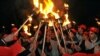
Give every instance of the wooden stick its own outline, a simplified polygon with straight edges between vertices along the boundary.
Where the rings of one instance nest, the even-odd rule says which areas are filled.
[[[42,51],[41,56],[43,54],[45,45],[46,33],[47,29],[47,25],[46,24],[44,34],[44,38],[43,42]]]
[[[39,27],[36,33],[35,34],[35,40],[39,39],[38,38],[38,34],[40,29],[42,25],[42,23],[40,21]]]
[[[33,48],[30,49],[31,53],[30,56],[32,56],[36,54],[34,53],[36,48],[32,47],[35,45],[33,44],[36,44],[38,37],[39,31],[42,25],[40,21],[39,27],[35,34],[35,38],[32,42],[31,45],[32,43],[31,47]]]
[[[66,49],[67,51],[65,39],[63,32],[61,25],[60,24],[61,35],[62,33],[62,38],[64,42],[65,51],[67,52]]]
[[[28,21],[30,19],[27,19],[20,27],[17,31],[17,33],[16,31],[14,35],[16,35],[22,28]]]
[[[37,42],[39,31],[42,25],[40,21],[39,27],[34,36],[33,39],[32,43],[34,43],[35,40]],[[34,37],[35,37],[35,38],[34,39]]]
[[[22,28],[29,20],[29,17],[20,27],[17,31],[16,33],[15,31],[15,36]],[[33,16],[33,14],[30,15]]]
[[[53,27],[57,40],[57,44],[58,42],[59,47],[61,47],[60,43],[57,32],[53,23]]]

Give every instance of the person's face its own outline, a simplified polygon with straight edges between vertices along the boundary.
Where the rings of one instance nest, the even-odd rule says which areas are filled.
[[[81,34],[83,34],[83,29],[79,28],[78,27],[78,32]]]
[[[55,33],[51,33],[51,38],[55,38]]]
[[[51,37],[51,32],[50,34],[47,30],[47,36],[46,34],[47,41],[50,41]]]
[[[72,28],[72,25],[70,24],[68,24],[68,28]]]
[[[95,33],[90,31],[89,34],[90,39],[94,39],[95,37]]]
[[[86,40],[87,40],[89,36],[84,33],[83,35],[83,39]]]
[[[67,33],[69,34],[69,37],[73,38],[74,36],[75,35],[71,32]]]
[[[55,34],[54,31],[53,31],[49,29],[47,32],[47,35],[51,38],[55,38]]]

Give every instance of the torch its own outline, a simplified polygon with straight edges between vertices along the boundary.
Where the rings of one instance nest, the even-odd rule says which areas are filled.
[[[57,41],[59,47],[61,47],[58,35],[55,27],[54,24],[53,25],[53,27],[55,34]],[[53,21],[51,22],[53,23]]]
[[[17,33],[16,31],[14,35],[16,35],[22,28],[29,20],[29,17],[20,27],[17,31]],[[32,15],[31,14],[31,16],[32,16]]]
[[[32,43],[30,50],[32,51],[30,55],[33,56],[36,48],[36,44],[38,37],[39,31],[42,25],[40,21],[39,27],[36,32],[34,36],[35,36],[35,40],[34,38],[32,42],[31,45]]]
[[[66,51],[67,53],[66,49],[67,50],[66,46],[65,37],[63,33],[63,31],[60,20],[58,20],[58,22],[60,25],[60,27],[62,38],[64,42],[65,53]]]
[[[41,56],[43,55],[45,45],[46,33],[47,29],[47,25],[45,25],[44,36],[43,42],[42,51]]]

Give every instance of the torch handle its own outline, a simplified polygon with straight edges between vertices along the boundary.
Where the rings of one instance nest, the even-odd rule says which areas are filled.
[[[35,34],[35,40],[39,39],[38,38],[39,31],[42,25],[40,21],[39,27],[36,33]]]
[[[53,23],[53,28],[56,36],[59,47],[61,47],[60,43],[57,32]]]
[[[21,30],[23,26],[27,23],[29,19],[27,19],[20,27],[17,31],[16,33],[15,31],[15,35]]]
[[[43,55],[45,45],[46,33],[47,29],[47,25],[45,26],[44,37],[42,49],[42,53]]]
[[[63,38],[65,38],[63,32],[61,25],[60,26],[62,37],[62,38],[64,42],[65,52],[67,48],[66,47],[65,39]]]
[[[33,39],[31,45],[32,43],[31,48],[31,49],[29,50],[34,51],[30,53],[34,53],[35,50],[33,46],[37,44],[36,43],[38,38],[39,31],[42,25],[40,21],[39,27],[35,34],[35,40],[33,36]]]

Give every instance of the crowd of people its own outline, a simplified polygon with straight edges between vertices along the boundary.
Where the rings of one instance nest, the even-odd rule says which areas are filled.
[[[11,33],[9,34],[5,34],[5,33],[1,35],[0,40],[0,48],[3,47],[11,48],[12,51],[15,52],[15,56],[65,56],[63,55],[68,56],[72,55],[75,56],[72,54],[78,53],[93,54],[100,53],[100,34],[99,36],[100,32],[99,33],[100,29],[96,27],[87,27],[86,25],[82,24],[77,27],[77,29],[75,26],[75,28],[70,24],[65,27],[62,27],[63,31],[62,33],[61,30],[59,26],[56,26],[57,33],[58,37],[58,40],[57,39],[54,31],[53,27],[47,27],[47,31],[45,32],[47,32],[46,37],[45,44],[43,52],[42,51],[43,44],[44,34],[44,25],[42,25],[41,29],[39,31],[37,41],[35,37],[36,37],[34,33],[32,36],[27,35],[23,29],[18,32],[17,33],[15,32],[19,30],[18,29],[17,27],[13,27],[11,30]],[[60,45],[58,45],[58,41],[59,40],[60,41]],[[36,34],[37,29],[35,29],[34,31]],[[1,49],[0,52],[2,52]]]

